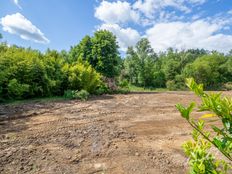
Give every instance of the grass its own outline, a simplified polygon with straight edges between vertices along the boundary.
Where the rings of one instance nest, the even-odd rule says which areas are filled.
[[[138,87],[133,85],[129,85],[129,90],[132,92],[163,92],[170,91],[168,89],[164,88],[148,88]]]
[[[24,99],[18,100],[20,99],[10,99],[0,103],[0,105],[3,104],[8,104],[13,105],[22,104],[33,103],[37,102],[44,103],[56,101],[69,100],[63,96],[52,96],[50,97],[42,97],[38,98]],[[138,87],[133,85],[129,85],[129,89],[122,89],[121,91],[117,91],[117,92],[113,94],[122,94],[130,92],[164,92],[169,91],[168,89],[164,88],[148,88]]]
[[[61,101],[66,99],[62,96],[51,96],[53,97],[49,97],[33,98],[29,99],[15,100],[12,99],[4,101],[5,102],[1,103],[0,104],[7,104],[14,105],[21,104],[32,103],[36,102],[45,103],[55,101]]]

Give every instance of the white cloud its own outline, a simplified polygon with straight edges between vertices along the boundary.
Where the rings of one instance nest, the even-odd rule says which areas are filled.
[[[102,1],[99,6],[95,9],[95,17],[105,22],[106,23],[122,23],[130,21],[138,22],[139,18],[139,14],[136,11],[132,10],[131,4],[127,2],[123,1],[112,2]]]
[[[206,2],[206,0],[138,0],[133,4],[133,8],[138,10],[145,14],[145,16],[149,18],[153,18],[155,13],[162,11],[163,9],[167,7],[171,7],[173,8],[181,11],[187,13],[191,12],[191,7],[193,6],[200,5]]]
[[[203,4],[208,0],[188,0],[189,3],[196,4]]]
[[[228,14],[232,15],[232,9],[228,11]]]
[[[213,16],[202,18],[204,12],[200,11],[196,13],[192,11],[195,7],[200,9],[200,5],[204,4],[208,0],[134,0],[133,2],[126,0],[109,1],[103,0],[95,10],[95,17],[96,17],[105,23],[101,25],[100,29],[106,29],[112,32],[117,36],[118,42],[122,51],[126,51],[128,46],[134,46],[141,36],[136,30],[129,27],[125,28],[125,22],[127,27],[130,20],[134,22],[145,30],[142,34],[149,39],[154,50],[159,51],[165,51],[167,48],[172,47],[178,49],[203,48],[209,50],[217,50],[223,52],[229,51],[232,47],[232,35],[222,33],[226,30],[229,31],[232,23],[230,16],[232,14],[232,10],[227,12],[218,13]],[[153,27],[146,29],[147,27],[153,25]],[[187,15],[185,14],[191,12],[191,14]]]
[[[130,46],[135,46],[135,44],[139,41],[141,37],[139,33],[135,30],[131,28],[121,28],[119,25],[115,24],[102,24],[99,29],[105,29],[110,31],[115,35],[116,35],[119,46],[121,51],[126,51],[129,45]]]
[[[189,12],[191,11],[187,6],[183,5],[183,3],[182,1],[174,0],[138,0],[134,3],[133,8],[138,10],[145,14],[145,16],[149,18],[153,18],[155,13],[156,13],[167,7],[173,7],[180,10],[185,12]]]
[[[14,34],[19,35],[22,39],[26,40],[30,40],[38,43],[42,43],[46,44],[50,42],[49,41],[39,29],[35,26],[27,19],[21,14],[19,13],[15,13],[17,14],[7,15],[5,17],[1,18],[0,23],[3,27],[3,30],[12,34]]]
[[[144,26],[153,24],[158,21],[164,19],[163,22],[168,20],[170,21],[175,19],[183,17],[177,15],[176,11],[180,11],[185,13],[189,13],[192,11],[192,7],[200,5],[206,2],[208,0],[136,0],[133,2],[122,0],[109,1],[103,0],[95,10],[95,17],[99,19],[105,23],[118,24],[128,23],[126,22],[132,21],[138,24],[140,23]],[[166,11],[166,8],[170,7],[174,9],[171,11]],[[160,13],[165,13],[165,16],[160,16]]]
[[[14,0],[15,5],[19,7],[18,8],[22,9],[22,8],[19,3],[19,0]]]
[[[199,20],[191,23],[189,22],[180,22],[160,23],[155,25],[151,28],[146,31],[146,34],[154,50],[159,51],[165,51],[167,48],[172,47],[178,49],[202,48],[209,50],[217,50],[223,52],[228,52],[232,47],[232,36],[218,33],[224,26],[220,24],[216,23],[210,23],[203,20]]]

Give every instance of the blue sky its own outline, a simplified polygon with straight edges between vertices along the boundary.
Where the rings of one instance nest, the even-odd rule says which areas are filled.
[[[48,48],[60,50],[64,49],[68,50],[70,46],[76,44],[86,35],[92,35],[97,29],[107,29],[114,33],[117,37],[120,48],[120,50],[125,52],[128,46],[134,46],[138,40],[143,37],[147,37],[155,51],[163,51],[170,47],[178,49],[199,48],[204,48],[210,50],[217,50],[223,52],[228,52],[232,47],[232,0],[109,0],[105,1],[99,0],[0,0],[0,32],[4,36],[3,41],[7,41],[10,44],[15,44],[26,47],[30,47],[44,51]]]

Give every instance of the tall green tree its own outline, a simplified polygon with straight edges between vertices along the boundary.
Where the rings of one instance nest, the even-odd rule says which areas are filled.
[[[125,66],[127,74],[128,79],[129,77],[130,82],[132,82],[136,85],[139,85],[144,87],[153,86],[154,66],[157,59],[157,56],[152,48],[148,39],[144,38],[143,38],[136,44],[135,48],[129,47],[127,51],[127,56],[125,62]]]
[[[104,76],[107,77],[112,78],[118,75],[119,75],[120,61],[120,56],[118,51],[118,47],[119,48],[117,43],[116,38],[112,33],[106,30],[100,30],[95,32],[93,37],[91,38],[92,46],[92,55],[89,61],[94,68]]]
[[[81,40],[79,44],[73,47],[71,47],[70,53],[70,57],[72,61],[78,61],[76,60],[81,59],[87,61],[93,66],[97,63],[95,62],[91,62],[93,61],[92,56],[92,44],[91,37],[87,35],[88,36],[86,36]]]

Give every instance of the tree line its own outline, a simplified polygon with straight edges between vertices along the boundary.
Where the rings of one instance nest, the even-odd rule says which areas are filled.
[[[0,43],[0,100],[11,99],[21,99],[26,98],[64,95],[68,91],[77,91],[84,90],[91,94],[100,94],[109,92],[109,86],[105,83],[107,78],[114,79],[117,84],[125,87],[129,84],[146,88],[167,88],[171,90],[182,90],[185,88],[184,79],[188,77],[194,77],[198,83],[203,83],[206,88],[213,89],[231,88],[232,76],[232,52],[225,54],[214,51],[210,52],[202,49],[194,49],[178,51],[170,48],[165,52],[155,53],[146,37],[142,39],[133,47],[129,47],[124,58],[120,57],[119,47],[117,43],[116,38],[111,32],[105,30],[95,31],[93,36],[85,36],[78,44],[71,47],[69,51],[59,51],[49,49],[43,53],[35,49],[19,47],[15,45],[9,46],[5,43]]]
[[[45,53],[30,48],[26,48],[15,46],[9,46],[5,43],[1,43],[0,48],[0,100],[13,99],[20,99],[36,97],[56,96],[67,95],[66,91],[70,91],[72,95],[74,91],[79,91],[84,90],[91,94],[99,94],[107,92],[107,86],[104,84],[103,77],[112,78],[119,75],[120,56],[118,51],[118,47],[115,36],[111,32],[105,31],[96,31],[92,37],[87,36],[77,45],[71,48],[68,52],[64,50],[60,52],[48,49]]]
[[[192,49],[179,51],[171,48],[165,52],[155,53],[150,44],[147,38],[143,38],[137,43],[135,47],[129,47],[127,51],[126,57],[123,61],[123,68],[121,72],[121,78],[126,79],[129,83],[146,88],[167,88],[171,90],[182,90],[186,88],[184,84],[186,78],[192,77],[199,83],[203,83],[206,89],[216,89],[220,90],[224,88],[231,88],[232,76],[232,50],[227,54],[220,53],[216,51],[207,51],[203,49]]]

